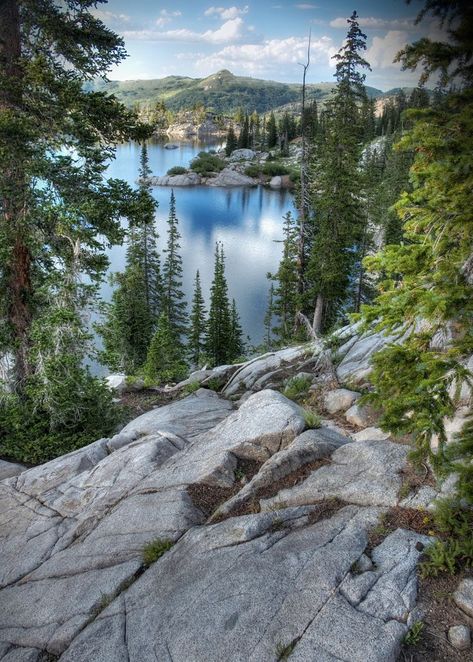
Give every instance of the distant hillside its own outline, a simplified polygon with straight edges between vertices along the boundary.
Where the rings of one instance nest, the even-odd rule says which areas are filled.
[[[89,84],[89,89],[113,93],[124,103],[129,106],[139,103],[145,105],[163,101],[169,109],[174,111],[190,109],[197,104],[202,104],[218,113],[230,113],[240,107],[249,112],[255,110],[261,114],[288,104],[296,103],[300,100],[301,84],[290,84],[233,75],[229,70],[222,70],[203,79],[177,76],[169,76],[161,79],[147,80],[111,81],[107,83],[100,81]],[[308,97],[322,101],[327,98],[336,83],[326,82],[308,85]],[[375,88],[367,87],[368,94],[376,98],[383,95],[382,91]]]

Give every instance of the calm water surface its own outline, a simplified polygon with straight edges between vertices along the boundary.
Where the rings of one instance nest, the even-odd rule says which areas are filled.
[[[276,270],[281,255],[282,217],[288,211],[294,212],[293,196],[288,191],[275,191],[263,187],[239,188],[184,187],[175,189],[176,209],[180,224],[181,240],[181,253],[183,260],[183,288],[190,306],[195,272],[199,268],[205,297],[208,303],[208,295],[213,274],[213,256],[216,241],[223,241],[226,258],[226,271],[230,298],[235,298],[241,318],[244,333],[250,337],[253,343],[257,344],[263,339],[263,320],[265,312],[269,282],[266,277],[267,272]],[[201,150],[218,147],[215,143],[195,142],[173,142],[179,146],[177,150],[167,150],[162,143],[150,143],[148,148],[150,164],[153,175],[161,175],[174,165],[188,166],[191,159]],[[135,186],[139,166],[140,148],[138,144],[130,143],[118,146],[116,158],[109,167],[109,175],[123,179]],[[161,246],[165,244],[170,192],[168,187],[156,187],[151,190],[159,205],[156,216]],[[112,248],[109,253],[112,271],[122,270],[125,262],[125,246]],[[103,286],[103,297],[109,301],[111,292],[109,284]]]

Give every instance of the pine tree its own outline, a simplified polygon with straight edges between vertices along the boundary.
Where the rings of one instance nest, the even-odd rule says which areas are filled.
[[[273,112],[272,111],[266,124],[266,145],[268,149],[272,149],[277,145],[278,141],[278,136],[276,120]]]
[[[233,298],[230,313],[230,333],[228,355],[230,363],[241,357],[244,351],[243,334],[240,319],[235,300]]]
[[[234,130],[233,125],[230,125],[227,134],[226,138],[225,153],[227,157],[230,156],[233,151],[237,148],[238,144],[238,140],[235,134]]]
[[[238,148],[240,149],[249,147],[249,138],[250,140],[249,131],[249,119],[248,114],[245,114],[243,123],[238,140]]]
[[[155,212],[157,205],[150,192],[148,180],[150,174],[146,146],[142,145],[140,175],[136,217],[129,230],[125,270],[121,273],[117,273],[112,276],[111,283],[115,286],[110,304],[106,306],[106,321],[97,327],[104,340],[104,351],[101,356],[103,361],[113,370],[122,371],[129,375],[138,374],[146,359],[147,351],[158,319],[161,291],[161,274],[159,253],[157,247],[158,235],[155,225]]]
[[[274,284],[275,283],[271,282],[268,294],[267,306],[264,318],[264,328],[265,332],[264,336],[265,340],[265,344],[268,349],[271,349],[273,344],[273,326],[274,304]]]
[[[108,180],[103,177],[116,143],[129,139],[143,140],[149,133],[137,120],[135,114],[104,93],[87,91],[85,82],[105,76],[110,67],[120,62],[124,55],[123,41],[90,13],[91,3],[87,0],[65,0],[60,3],[6,0],[0,4],[0,353],[13,358],[12,380],[9,385],[15,393],[10,410],[3,400],[0,407],[2,419],[0,437],[13,439],[7,420],[17,405],[22,409],[21,424],[26,433],[35,427],[35,444],[63,439],[72,447],[90,442],[106,430],[99,417],[95,420],[96,430],[91,428],[94,393],[101,399],[101,383],[90,378],[84,366],[85,348],[82,339],[87,327],[87,319],[78,312],[93,304],[108,263],[104,248],[122,241],[121,217],[131,218],[137,209],[137,194],[126,184],[118,180]],[[62,360],[66,373],[71,360],[71,347],[75,347],[75,376],[66,383],[67,402],[62,398],[58,405],[64,411],[43,410],[38,420],[36,401],[48,402],[55,398],[54,379],[40,378],[45,352],[59,371]],[[77,248],[82,277],[89,285],[83,291],[69,283],[67,272],[71,265],[71,255]],[[67,332],[76,336],[57,343],[52,354],[45,344],[47,338],[39,330],[42,324],[51,338],[59,338],[66,315],[75,319],[67,325]],[[60,294],[65,288],[82,303],[80,309]],[[66,305],[55,311],[58,298]],[[39,451],[29,441],[30,453]]]
[[[169,324],[182,346],[182,337],[187,333],[187,326],[186,303],[184,299],[184,294],[182,290],[182,259],[179,252],[180,246],[179,242],[180,236],[178,228],[178,219],[176,215],[176,209],[174,192],[172,190],[170,201],[170,207],[168,221],[168,229],[167,246],[164,251],[166,255],[163,267],[163,286],[162,311],[166,314]]]
[[[297,243],[298,233],[296,222],[289,211],[284,217],[283,236],[283,255],[277,273],[268,276],[276,283],[273,294],[273,312],[279,322],[274,330],[279,339],[283,342],[291,340],[294,334],[294,329],[298,307],[298,280],[296,267],[298,256],[298,247]]]
[[[313,241],[308,270],[309,292],[314,310],[312,327],[316,334],[327,328],[336,318],[344,313],[351,276],[363,238],[366,219],[361,208],[360,192],[362,183],[358,165],[361,153],[361,140],[363,133],[363,123],[358,105],[365,99],[364,81],[365,77],[358,69],[370,67],[360,54],[366,47],[366,37],[359,28],[356,11],[348,21],[349,28],[345,44],[335,56],[337,85],[333,99],[326,106],[324,114],[324,130],[321,134],[312,168],[314,220]]]
[[[160,383],[182,379],[186,375],[187,367],[183,358],[183,354],[179,336],[170,321],[166,313],[162,312],[159,318],[156,330],[150,344],[144,369],[144,375],[148,382],[155,383]]]
[[[232,330],[231,325],[231,314],[228,296],[228,289],[225,274],[224,256],[223,247],[217,242],[215,252],[214,275],[211,287],[210,306],[205,343],[206,352],[213,365],[218,365],[227,363],[231,358],[229,349]]]
[[[202,293],[199,271],[197,269],[195,280],[194,291],[192,303],[192,309],[190,319],[190,328],[188,340],[188,347],[191,363],[196,366],[200,366],[204,355],[205,347],[206,315],[205,305]]]
[[[420,16],[431,12],[443,18],[449,26],[449,45],[424,39],[404,49],[399,56],[405,68],[413,68],[421,62],[425,68],[421,83],[433,72],[439,70],[445,85],[461,79],[462,90],[449,94],[440,106],[406,111],[411,127],[403,136],[398,147],[415,154],[411,170],[412,190],[402,193],[395,207],[404,226],[402,243],[388,246],[376,256],[366,260],[367,267],[383,276],[377,300],[363,312],[367,322],[376,322],[379,329],[400,330],[404,335],[402,344],[387,347],[376,355],[372,380],[376,390],[371,397],[384,411],[382,422],[386,428],[413,435],[415,446],[414,458],[418,460],[430,459],[434,466],[444,471],[452,468],[445,457],[445,419],[454,415],[455,407],[451,385],[468,377],[461,360],[462,355],[473,352],[473,279],[471,265],[473,261],[473,241],[471,231],[470,192],[473,188],[473,176],[469,167],[473,142],[473,69],[470,56],[472,10],[470,6],[429,0]],[[458,461],[468,467],[471,459],[471,447],[460,446]],[[455,329],[452,340],[444,347],[434,340],[449,328]],[[430,445],[435,435],[438,448],[434,451]]]

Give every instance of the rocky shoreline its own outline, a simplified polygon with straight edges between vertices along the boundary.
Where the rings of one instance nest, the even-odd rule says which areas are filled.
[[[252,187],[260,185],[266,185],[273,189],[292,189],[294,184],[288,175],[263,176],[262,174],[256,177],[249,176],[244,172],[251,166],[263,166],[270,156],[269,152],[256,152],[250,149],[237,149],[229,157],[225,157],[223,151],[218,152],[218,157],[225,161],[225,166],[220,172],[205,176],[188,169],[185,173],[172,175],[151,176],[148,181],[153,187],[180,187],[199,186],[222,187]]]

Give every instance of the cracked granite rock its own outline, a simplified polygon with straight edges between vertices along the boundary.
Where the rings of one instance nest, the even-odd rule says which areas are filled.
[[[350,503],[362,505],[395,506],[398,501],[398,493],[402,483],[401,470],[405,464],[408,448],[386,440],[382,441],[367,440],[350,443],[342,446],[333,453],[330,464],[321,467],[310,475],[303,483],[292,488],[282,490],[274,497],[261,500],[261,509],[266,510],[276,507],[308,504],[335,497]]]
[[[209,391],[202,391],[185,399],[139,417],[122,432],[141,435],[109,453],[108,440],[101,440],[79,451],[23,473],[0,484],[1,530],[0,588],[1,641],[18,647],[45,649],[54,654],[60,654],[94,616],[104,599],[108,601],[120,593],[124,585],[136,577],[142,566],[142,551],[145,544],[157,538],[176,540],[190,527],[203,523],[205,516],[193,503],[187,491],[188,486],[198,483],[219,486],[233,486],[238,457],[265,460],[291,442],[305,427],[301,409],[279,393],[264,390],[253,396],[237,411],[232,412],[228,403]]]
[[[348,662],[394,662],[407,629],[407,619],[415,604],[416,579],[415,570],[420,552],[416,551],[416,543],[426,538],[407,531],[396,531],[372,552],[376,565],[374,578],[360,595],[360,599],[352,603],[344,596],[343,588],[351,576],[351,567],[362,555],[367,543],[367,533],[378,519],[381,509],[347,505],[328,519],[311,523],[312,505],[229,519],[217,525],[196,527],[187,532],[176,545],[105,609],[79,634],[61,657],[61,662],[117,661],[142,662],[161,660],[204,662],[274,662],[278,648],[292,644],[291,660],[302,662],[337,660]]]

